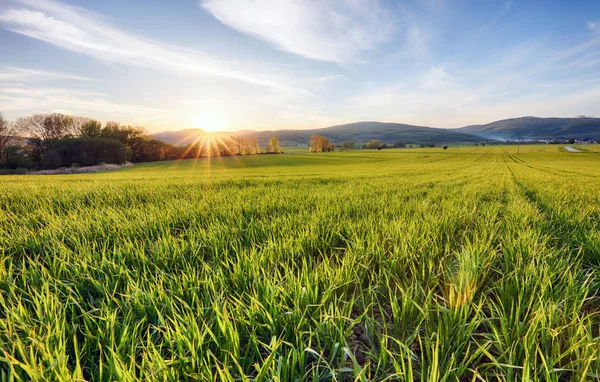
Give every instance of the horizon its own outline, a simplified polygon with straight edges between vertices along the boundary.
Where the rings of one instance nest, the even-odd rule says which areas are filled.
[[[600,119],[600,118],[592,115],[563,116],[543,116],[523,115],[525,116],[513,117],[509,117],[483,123],[473,123],[456,127],[445,127],[409,124],[396,121],[385,121],[365,120],[342,123],[337,123],[332,125],[317,127],[310,127],[301,129],[287,128],[274,130],[270,129],[255,129],[223,130],[210,131],[192,127],[179,129],[170,129],[153,132],[150,134],[156,134],[170,132],[177,132],[189,130],[201,130],[205,133],[232,133],[248,131],[255,132],[267,132],[271,131],[275,132],[279,131],[300,130],[304,130],[308,131],[313,130],[317,130],[340,126],[355,124],[368,123],[393,124],[404,125],[437,129],[458,129],[466,127],[479,126],[483,126],[498,122],[528,118],[545,119]]]
[[[99,2],[39,0],[7,0],[0,5],[0,110],[9,120],[35,113],[59,112],[144,127],[151,133],[189,129],[220,132],[298,130],[310,130],[360,121],[382,121],[437,128],[456,128],[527,116],[567,118],[600,113],[600,4],[568,4],[558,1],[492,1],[485,4],[440,0],[418,0],[399,3],[388,0],[344,0],[322,3],[259,0],[251,3],[234,0],[189,0],[174,4],[136,0],[125,3],[114,0]]]

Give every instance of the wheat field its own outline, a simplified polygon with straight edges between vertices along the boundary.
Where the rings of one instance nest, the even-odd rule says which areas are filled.
[[[151,163],[105,173],[44,176],[5,176],[0,178],[0,380],[66,381],[75,380],[108,381],[188,380],[283,381],[413,381],[580,381],[600,379],[600,146],[584,146],[581,153],[569,153],[557,145],[513,146],[350,151],[319,154],[296,153]]]

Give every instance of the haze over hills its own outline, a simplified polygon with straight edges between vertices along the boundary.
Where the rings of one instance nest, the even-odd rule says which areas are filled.
[[[277,137],[282,146],[288,146],[307,145],[311,135],[321,135],[330,139],[334,143],[340,143],[350,141],[358,143],[365,143],[372,139],[378,139],[385,143],[391,144],[396,142],[415,143],[434,143],[438,144],[447,143],[465,143],[480,142],[487,139],[454,130],[394,123],[370,122],[357,122],[317,129],[303,130],[280,130],[274,131],[270,130],[260,131],[246,130],[235,132],[216,132],[210,134],[220,136],[233,136],[251,138],[255,138],[261,146],[265,146],[271,137]],[[179,145],[185,145],[196,140],[206,132],[200,129],[187,129],[178,131],[167,131],[154,134],[153,137],[170,144]]]
[[[260,145],[266,145],[270,137],[278,137],[282,146],[306,145],[312,135],[321,135],[331,139],[333,143],[340,143],[350,141],[358,143],[365,143],[372,139],[378,139],[385,143],[392,144],[397,142],[446,144],[471,143],[493,140],[510,140],[581,139],[600,139],[600,118],[550,118],[522,117],[497,121],[483,125],[473,125],[454,129],[438,128],[395,123],[369,122],[359,122],[332,126],[323,128],[306,130],[268,130],[262,131],[246,130],[235,132],[216,132],[210,134],[218,136],[236,136],[257,139]],[[200,129],[186,129],[177,131],[167,131],[154,134],[154,138],[175,145],[185,145],[192,142],[207,133]]]
[[[507,140],[522,140],[529,139],[533,140],[554,139],[600,139],[600,118],[550,118],[523,117],[517,118],[502,120],[483,125],[475,125],[454,129],[455,131],[474,135],[488,139]]]

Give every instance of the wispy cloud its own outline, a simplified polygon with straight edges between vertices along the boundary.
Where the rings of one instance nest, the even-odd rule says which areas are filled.
[[[54,72],[22,68],[4,65],[0,64],[0,83],[5,82],[20,82],[24,81],[27,82],[49,80],[61,80],[65,79],[72,80],[84,80],[88,81],[92,79],[86,77],[65,73]]]
[[[71,114],[102,115],[108,115],[112,118],[125,118],[129,120],[141,116],[147,117],[152,114],[158,114],[161,110],[115,102],[107,100],[107,96],[103,94],[64,88],[32,87],[23,86],[19,87],[0,87],[0,109],[15,114],[19,112],[29,112],[33,109],[37,112],[63,112]]]
[[[14,0],[10,6],[0,9],[0,23],[8,30],[70,50],[89,55],[99,60],[140,67],[145,67],[181,76],[207,75],[224,77],[271,88],[289,91],[298,90],[296,85],[289,83],[285,77],[266,70],[250,70],[251,65],[247,63],[238,63],[219,59],[203,53],[144,38],[125,31],[102,21],[102,17],[98,17],[82,9],[51,0]]]
[[[357,61],[362,54],[377,47],[390,37],[394,29],[392,19],[378,0],[332,0],[328,1],[260,0],[251,1],[241,0],[203,0],[200,5],[224,24],[244,33],[257,37],[268,42],[285,51],[313,59],[342,63]]]
[[[68,73],[62,73],[10,66],[0,64],[0,109],[9,115],[14,117],[31,112],[61,112],[78,115],[106,116],[110,118],[124,118],[129,121],[141,118],[148,119],[164,112],[153,108],[112,101],[110,96],[100,92],[73,88],[46,86],[46,84],[59,80],[82,81],[91,81],[88,78]]]

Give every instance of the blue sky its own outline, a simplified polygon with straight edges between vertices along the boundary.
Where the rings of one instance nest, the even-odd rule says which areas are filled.
[[[312,128],[362,120],[389,121],[441,127],[455,127],[526,115],[549,116],[600,115],[600,1],[393,0],[184,0],[170,1],[148,0],[59,1],[49,0],[0,0],[0,110],[10,119],[37,112],[61,112],[145,126],[149,131],[174,130],[193,127],[215,130]]]

